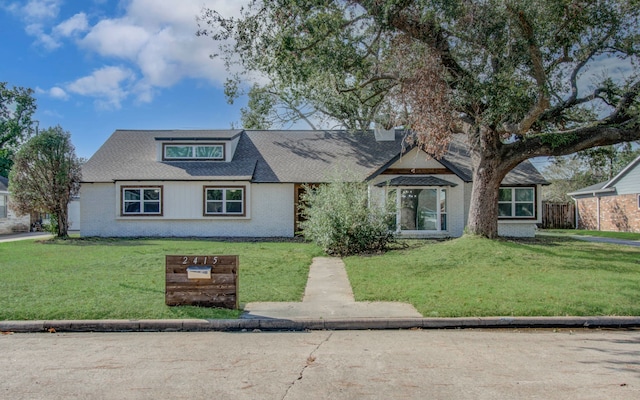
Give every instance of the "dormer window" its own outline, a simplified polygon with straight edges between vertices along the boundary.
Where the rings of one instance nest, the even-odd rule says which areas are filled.
[[[179,160],[224,160],[225,156],[225,144],[163,144],[163,160],[170,160],[174,161]]]

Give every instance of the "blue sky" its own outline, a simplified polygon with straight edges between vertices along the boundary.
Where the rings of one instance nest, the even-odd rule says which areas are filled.
[[[222,86],[227,74],[221,62],[208,57],[216,50],[211,39],[196,37],[196,17],[204,5],[227,15],[236,15],[244,1],[212,0],[34,0],[23,1],[0,0],[0,61],[0,81],[7,81],[8,85],[34,88],[38,107],[35,117],[41,129],[57,125],[70,132],[79,157],[89,158],[116,129],[226,129],[239,126],[242,99],[233,105],[226,104]]]

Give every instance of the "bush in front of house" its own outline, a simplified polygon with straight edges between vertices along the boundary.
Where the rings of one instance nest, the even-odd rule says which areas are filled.
[[[387,208],[374,206],[369,207],[369,199],[367,185],[361,182],[336,181],[313,188],[306,187],[302,199],[302,215],[306,220],[300,223],[304,237],[318,244],[328,255],[343,256],[355,254],[382,252],[388,249],[388,245],[395,240],[395,233],[389,230],[389,219],[392,214]]]

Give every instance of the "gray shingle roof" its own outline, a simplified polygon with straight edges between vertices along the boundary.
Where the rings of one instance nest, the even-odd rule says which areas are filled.
[[[110,182],[120,180],[248,180],[258,183],[279,182],[283,183],[326,182],[336,175],[362,181],[376,176],[398,159],[405,148],[403,131],[396,131],[396,141],[377,142],[372,132],[350,133],[343,131],[267,131],[249,130],[151,131],[117,130],[82,168],[83,182]],[[232,162],[210,161],[158,161],[156,154],[158,140],[222,140],[239,136],[238,144]],[[466,182],[471,182],[471,162],[467,147],[460,137],[456,137],[451,143],[445,156],[439,161]],[[502,184],[531,184],[547,183],[531,163],[525,162],[516,167],[505,179]]]
[[[9,183],[8,178],[0,176],[0,192],[7,192]]]

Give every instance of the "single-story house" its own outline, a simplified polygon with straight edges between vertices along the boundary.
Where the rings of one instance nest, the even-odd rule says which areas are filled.
[[[171,237],[289,237],[296,235],[299,218],[299,204],[302,185],[328,182],[339,173],[352,179],[368,182],[371,198],[377,201],[395,201],[397,206],[396,229],[400,235],[419,237],[460,237],[467,221],[471,192],[472,173],[468,148],[462,137],[454,137],[444,158],[435,159],[407,143],[404,130],[384,130],[353,134],[343,131],[179,130],[117,130],[82,168],[83,177],[80,192],[81,236],[127,237],[148,236]],[[499,207],[499,234],[506,236],[534,236],[536,224],[541,222],[541,205],[540,186],[548,183],[530,162],[524,162],[507,175],[502,184]]]
[[[9,206],[10,196],[8,178],[0,176],[0,234],[4,234],[16,232],[28,232],[30,228],[30,215],[17,215]]]
[[[640,232],[640,156],[628,165],[619,173],[610,180],[578,190],[569,194],[576,202],[576,224],[579,229],[628,232]]]

